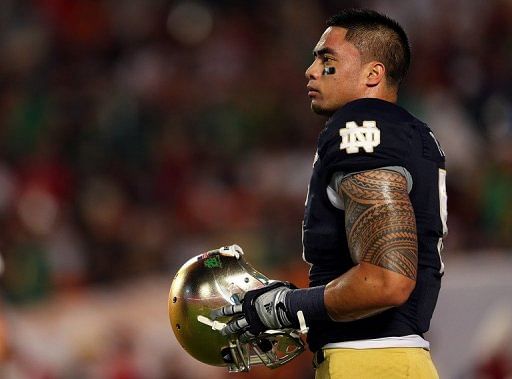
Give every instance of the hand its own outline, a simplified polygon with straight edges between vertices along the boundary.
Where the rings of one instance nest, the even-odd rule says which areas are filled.
[[[287,309],[285,301],[286,297],[296,287],[289,283],[276,281],[264,287],[246,292],[240,304],[230,305],[212,311],[211,317],[215,320],[220,317],[227,316],[234,316],[220,332],[224,335],[241,334],[246,337],[251,337],[256,336],[269,329],[277,330],[293,326],[291,318]]]

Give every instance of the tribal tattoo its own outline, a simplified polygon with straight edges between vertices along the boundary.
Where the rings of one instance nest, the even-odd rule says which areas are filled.
[[[345,220],[347,237],[352,257],[355,262],[367,262],[401,274],[411,279],[416,280],[418,255],[416,223],[413,209],[408,195],[406,179],[399,173],[387,170],[374,170],[355,174],[344,179],[338,189],[345,202]]]

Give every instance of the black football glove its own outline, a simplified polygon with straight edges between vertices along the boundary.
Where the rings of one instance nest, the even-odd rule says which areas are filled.
[[[256,336],[269,329],[277,330],[293,326],[292,318],[287,309],[285,301],[287,295],[297,287],[287,282],[276,281],[257,289],[246,292],[243,297],[240,304],[230,305],[212,311],[211,316],[214,320],[220,317],[229,316],[234,316],[220,332],[224,335],[228,335],[241,334],[241,336],[247,338]]]

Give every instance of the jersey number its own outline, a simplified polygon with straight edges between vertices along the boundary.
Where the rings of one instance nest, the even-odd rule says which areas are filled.
[[[442,224],[442,228],[443,236],[439,238],[437,246],[441,265],[440,273],[444,273],[444,264],[442,260],[441,253],[443,249],[443,238],[448,234],[447,219],[448,214],[447,209],[447,202],[446,179],[446,170],[442,169],[439,169],[439,177],[438,181],[439,191],[439,199],[440,205],[439,212]]]

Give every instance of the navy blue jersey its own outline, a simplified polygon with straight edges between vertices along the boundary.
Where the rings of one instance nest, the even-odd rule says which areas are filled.
[[[327,322],[311,323],[308,338],[310,349],[315,351],[328,343],[416,334],[421,335],[428,330],[439,292],[443,267],[440,252],[442,248],[442,238],[446,231],[446,221],[445,158],[440,146],[429,127],[396,104],[377,99],[360,99],[349,103],[340,109],[329,119],[319,137],[317,153],[310,182],[306,204],[303,229],[304,258],[310,265],[310,286],[325,285],[357,264],[352,260],[346,238],[344,211],[335,206],[329,196],[329,185],[334,174],[346,174],[387,167],[397,167],[406,172],[412,188],[409,194],[415,215],[418,237],[418,267],[416,287],[406,303],[371,317],[351,322]]]

